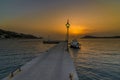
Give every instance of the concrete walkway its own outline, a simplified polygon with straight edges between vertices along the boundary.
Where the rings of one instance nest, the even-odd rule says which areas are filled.
[[[12,78],[7,77],[4,79],[2,80],[70,80],[69,75],[71,73],[72,73],[73,79],[71,79],[72,80],[78,80],[78,79],[75,69],[73,62],[69,54],[70,53],[67,53],[65,49],[66,49],[66,43],[62,42],[64,43],[61,43],[57,45],[49,50],[47,52],[43,53],[36,58],[29,62],[21,68],[22,70],[22,71],[18,73]]]

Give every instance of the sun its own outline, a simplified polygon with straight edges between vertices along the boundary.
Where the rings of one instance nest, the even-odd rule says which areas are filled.
[[[75,29],[72,29],[71,32],[73,34],[79,34],[80,33],[79,30]]]
[[[84,34],[84,31],[82,27],[71,27],[70,30],[70,34],[75,35]]]

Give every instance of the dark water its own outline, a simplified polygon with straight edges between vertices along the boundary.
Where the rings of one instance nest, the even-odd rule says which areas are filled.
[[[70,54],[71,52],[72,57],[74,60],[77,72],[80,80],[120,80],[120,39],[81,39],[83,40],[79,40],[82,45],[81,48],[81,50],[78,50],[70,49]],[[0,80],[4,77],[6,77],[8,74],[19,66],[24,65],[24,64],[43,52],[50,48],[51,47],[55,45],[48,45],[42,44],[41,40],[0,40]]]
[[[34,58],[38,55],[47,50],[51,47],[55,45],[50,45],[46,44],[46,45],[41,42],[41,40],[0,40],[0,80],[5,77],[8,76],[9,73],[13,71],[18,67],[23,65],[27,62]]]
[[[81,49],[82,50],[78,50],[70,49],[71,54],[74,60],[78,75],[80,80],[120,80],[120,39],[85,39],[83,41],[83,39],[78,41],[82,44]]]

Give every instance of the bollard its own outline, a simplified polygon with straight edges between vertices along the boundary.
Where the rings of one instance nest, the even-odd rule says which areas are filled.
[[[14,76],[13,72],[11,72],[10,77],[12,78]]]
[[[18,68],[19,72],[21,71],[21,68]]]
[[[73,74],[71,72],[69,75],[69,79],[72,80],[73,80]]]

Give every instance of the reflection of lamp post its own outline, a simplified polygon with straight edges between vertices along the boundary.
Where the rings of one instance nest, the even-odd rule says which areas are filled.
[[[67,51],[69,51],[68,45],[69,37],[69,26],[70,28],[69,20],[67,20],[66,29],[67,27],[67,38],[66,36],[67,40],[66,38],[67,44]]]

